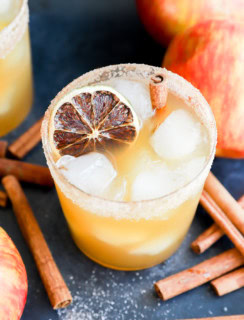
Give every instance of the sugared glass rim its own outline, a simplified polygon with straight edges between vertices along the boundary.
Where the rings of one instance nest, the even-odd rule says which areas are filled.
[[[2,59],[4,58],[14,49],[17,44],[22,38],[26,30],[29,20],[28,0],[21,0],[22,4],[17,14],[9,24],[4,28],[0,31],[0,58]]]
[[[154,207],[156,202],[166,202],[161,208],[167,210],[173,209],[171,204],[175,197],[182,200],[180,194],[182,190],[188,190],[187,194],[191,195],[190,190],[195,190],[198,185],[204,182],[209,172],[215,155],[217,136],[216,123],[211,109],[207,102],[198,89],[194,87],[187,81],[178,75],[162,68],[141,64],[119,64],[100,68],[86,73],[74,80],[64,88],[57,95],[52,101],[45,114],[41,129],[43,146],[44,151],[49,168],[55,181],[66,197],[70,198],[74,203],[84,208],[86,201],[97,202],[97,211],[100,206],[104,206],[105,210],[103,216],[112,216],[115,218],[120,218],[116,211],[116,206],[125,211],[122,218],[134,219],[143,218],[148,219],[144,214],[136,215],[131,214],[136,207],[136,211],[146,209],[145,206]],[[162,71],[167,74],[167,83],[169,91],[185,101],[189,105],[197,107],[201,106],[205,113],[202,119],[208,129],[210,140],[210,151],[203,167],[194,178],[184,185],[170,193],[157,198],[137,201],[121,201],[111,200],[89,194],[79,189],[75,186],[68,182],[66,178],[62,175],[57,167],[53,158],[51,148],[49,148],[48,138],[49,134],[48,127],[52,107],[56,105],[58,101],[73,89],[99,82],[95,77],[103,74],[112,73],[126,68],[131,72],[143,70],[143,72],[149,76]],[[176,92],[178,85],[183,87],[182,93]],[[64,190],[60,184],[65,184],[69,187]],[[96,213],[96,209],[86,210]],[[188,95],[184,99],[184,93]],[[88,82],[92,77],[93,81]],[[76,195],[78,199],[74,199]],[[111,213],[106,214],[105,211]],[[82,81],[84,84],[80,84]]]

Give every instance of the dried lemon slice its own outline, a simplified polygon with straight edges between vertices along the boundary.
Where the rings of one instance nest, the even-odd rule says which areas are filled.
[[[130,145],[136,139],[139,129],[139,122],[136,114],[129,102],[118,92],[109,86],[88,86],[81,88],[72,90],[69,94],[63,97],[54,108],[50,120],[49,135],[53,152],[58,156],[71,155],[76,157],[95,150],[100,151],[107,151],[116,148]]]

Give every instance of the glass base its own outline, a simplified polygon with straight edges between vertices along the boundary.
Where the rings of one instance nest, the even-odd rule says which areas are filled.
[[[32,102],[32,98],[30,104],[30,105],[28,109],[27,108],[18,119],[11,121],[11,123],[8,122],[6,125],[6,120],[3,120],[4,124],[2,127],[1,123],[1,118],[0,121],[0,137],[2,137],[6,135],[15,129],[19,126],[20,126],[22,122],[26,119],[29,114],[31,110]]]
[[[123,271],[135,271],[148,269],[153,267],[164,262],[176,252],[180,246],[184,238],[184,237],[178,241],[173,249],[167,256],[162,259],[161,259],[155,263],[149,264],[145,266],[139,267],[121,267],[109,264],[101,261],[95,258],[91,255],[86,252],[83,248],[81,248],[75,240],[73,236],[72,238],[73,240],[76,245],[80,251],[90,259],[100,265],[104,267],[109,268],[114,270]]]

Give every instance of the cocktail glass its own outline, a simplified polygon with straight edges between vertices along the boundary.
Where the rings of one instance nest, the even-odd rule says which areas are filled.
[[[163,69],[145,65],[129,64],[110,66],[92,71],[75,80],[61,91],[53,101],[45,115],[42,128],[42,137],[44,150],[48,165],[54,180],[61,205],[73,238],[80,250],[90,258],[103,266],[121,270],[136,270],[151,267],[165,260],[177,250],[188,231],[196,210],[205,180],[209,172],[215,154],[216,136],[216,129],[214,117],[208,104],[198,90],[185,80],[177,75],[166,70],[169,95],[173,96],[186,105],[199,117],[209,135],[209,151],[205,164],[198,174],[191,181],[175,191],[162,197],[150,200],[125,202],[108,200],[88,194],[80,190],[68,182],[57,167],[55,157],[49,144],[49,122],[52,110],[59,100],[73,89],[89,85],[98,84],[116,78],[133,80],[148,83],[151,76],[160,73]]]
[[[31,59],[29,34],[28,25],[29,16],[27,0],[2,0],[0,7],[0,136],[2,136],[18,126],[26,117],[30,109],[32,102],[32,82]]]

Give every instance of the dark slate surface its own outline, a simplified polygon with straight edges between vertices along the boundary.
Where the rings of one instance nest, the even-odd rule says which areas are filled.
[[[244,313],[244,289],[220,298],[215,295],[208,284],[166,302],[161,302],[154,292],[153,282],[213,256],[231,247],[231,244],[227,238],[222,239],[203,255],[197,256],[190,251],[189,245],[194,238],[210,225],[211,219],[199,208],[189,233],[179,251],[165,263],[145,271],[135,272],[118,272],[101,267],[88,259],[78,250],[72,241],[57,198],[54,190],[24,185],[25,191],[56,261],[75,298],[73,305],[59,314],[51,308],[31,255],[23,239],[10,206],[6,209],[0,208],[0,224],[12,237],[22,256],[27,269],[29,284],[27,304],[22,317],[23,320],[52,320],[63,319],[98,320],[116,319],[120,320],[147,319],[173,320],[173,319]],[[49,103],[59,90],[72,80],[87,71],[102,66],[125,62],[145,63],[155,65],[160,65],[164,50],[147,35],[140,23],[133,0],[91,0],[87,1],[75,0],[30,0],[30,9],[31,15],[30,24],[34,70],[35,98],[32,111],[24,123],[7,137],[9,141],[13,140],[43,114]],[[237,199],[244,192],[244,161],[216,159],[214,164],[213,171]],[[45,160],[40,144],[24,160],[45,165]]]

